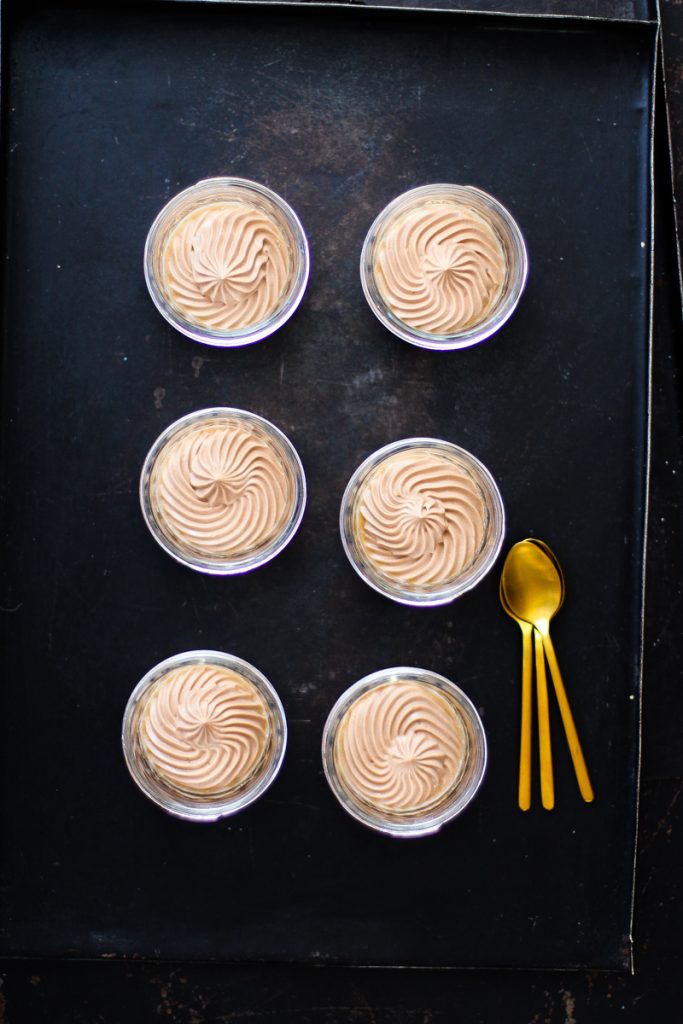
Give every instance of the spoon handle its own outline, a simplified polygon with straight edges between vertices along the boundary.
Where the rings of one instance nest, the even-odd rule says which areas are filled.
[[[531,750],[532,714],[532,672],[533,668],[532,635],[533,626],[520,620],[523,636],[521,716],[520,753],[518,799],[519,808],[525,811],[529,810],[531,803],[531,766],[532,754]]]
[[[584,757],[567,697],[559,667],[549,632],[543,631],[543,643],[567,740],[575,772],[581,795],[586,802],[593,802],[594,794]]]
[[[534,629],[538,720],[541,791],[542,805],[547,810],[554,809],[554,787],[549,717],[548,694],[542,634]]]

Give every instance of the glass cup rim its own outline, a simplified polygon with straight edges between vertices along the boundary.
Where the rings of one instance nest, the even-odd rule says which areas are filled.
[[[310,274],[310,250],[307,237],[301,221],[294,209],[282,196],[259,182],[242,177],[216,176],[202,179],[173,195],[159,211],[153,221],[146,236],[143,259],[144,276],[148,291],[157,310],[171,326],[194,341],[214,347],[223,348],[243,347],[258,342],[271,335],[288,321],[300,305],[307,286]],[[153,270],[152,257],[155,241],[166,220],[175,208],[194,195],[198,195],[212,187],[218,189],[241,188],[254,192],[274,205],[288,223],[302,257],[301,264],[296,270],[289,298],[277,308],[269,318],[255,325],[234,331],[217,331],[193,324],[174,312],[170,303],[166,302]]]
[[[122,721],[121,738],[124,760],[132,779],[144,795],[157,806],[174,817],[191,822],[214,822],[237,813],[253,803],[268,789],[280,771],[286,751],[288,732],[285,711],[277,692],[266,676],[250,662],[229,653],[210,649],[197,649],[176,654],[164,659],[148,670],[136,685],[127,700]],[[212,802],[208,800],[193,802],[189,796],[166,797],[152,788],[138,766],[133,750],[132,719],[139,702],[148,690],[170,670],[194,664],[214,664],[236,672],[257,688],[264,699],[272,716],[276,740],[270,764],[256,784],[229,797]]]
[[[365,237],[360,256],[360,274],[362,289],[369,307],[378,320],[396,336],[412,345],[434,351],[451,351],[467,348],[485,341],[502,328],[516,310],[526,285],[529,269],[529,258],[526,243],[518,223],[507,208],[495,197],[477,186],[442,182],[418,186],[398,195],[386,205],[374,219]],[[378,232],[392,215],[416,200],[445,193],[455,196],[473,198],[480,204],[493,210],[503,224],[519,265],[515,281],[507,296],[502,296],[491,314],[479,323],[465,330],[451,334],[440,334],[422,331],[407,324],[390,311],[376,287],[377,295],[372,294],[371,283],[375,281],[371,257]]]
[[[169,424],[157,437],[147,452],[141,471],[139,485],[139,500],[143,518],[151,535],[163,550],[179,564],[207,575],[220,576],[239,575],[261,567],[271,561],[285,549],[297,533],[305,511],[307,499],[307,485],[305,473],[301,459],[294,445],[284,432],[264,417],[250,411],[233,407],[209,407],[186,414]],[[149,500],[149,481],[153,467],[160,453],[169,441],[187,427],[202,421],[224,417],[232,417],[256,423],[282,444],[283,452],[290,460],[295,484],[294,503],[292,514],[275,542],[268,546],[256,556],[249,556],[238,559],[226,559],[215,563],[199,558],[193,559],[180,551],[171,543],[156,521]]]
[[[427,669],[410,666],[395,666],[370,673],[348,687],[336,700],[327,717],[323,731],[321,748],[324,774],[332,792],[344,810],[353,818],[372,830],[396,838],[418,838],[436,834],[446,824],[462,813],[475,797],[480,788],[487,770],[488,758],[488,746],[483,721],[470,697],[454,682],[441,674]],[[345,714],[361,695],[387,683],[404,681],[421,683],[432,686],[448,695],[462,714],[467,716],[475,739],[476,772],[459,794],[457,789],[435,808],[428,809],[424,815],[410,820],[389,820],[379,811],[364,810],[347,792],[340,783],[333,762],[334,742],[338,728]]]
[[[476,586],[491,569],[499,556],[504,539],[506,524],[505,510],[500,490],[491,472],[479,459],[466,449],[452,442],[430,437],[412,437],[398,440],[385,445],[370,454],[363,460],[350,477],[342,497],[339,519],[340,535],[345,554],[359,577],[375,591],[400,604],[412,607],[437,607],[450,603]],[[390,456],[398,452],[420,447],[435,448],[462,460],[479,474],[487,484],[491,501],[489,508],[495,526],[495,541],[475,573],[471,573],[462,581],[455,580],[431,593],[414,592],[399,583],[386,580],[378,574],[370,575],[355,556],[355,543],[352,532],[348,527],[348,515],[352,501],[371,472]]]

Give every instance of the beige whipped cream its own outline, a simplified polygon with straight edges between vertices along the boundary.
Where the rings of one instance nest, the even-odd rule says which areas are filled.
[[[462,775],[468,755],[468,736],[459,712],[435,687],[413,681],[396,681],[378,686],[366,692],[353,703],[343,716],[334,743],[334,764],[341,783],[350,795],[382,810],[398,814],[409,814],[432,807],[453,790]]]
[[[183,217],[170,234],[163,252],[163,284],[168,300],[182,316],[192,323],[215,330],[230,331],[253,326],[269,318],[281,303],[291,278],[291,260],[286,237],[274,219],[261,209],[243,201],[234,200],[214,203],[202,206]]]
[[[362,487],[357,500],[357,538],[368,559],[376,569],[402,584],[413,585],[439,585],[453,581],[471,565],[483,545],[488,527],[489,515],[484,495],[471,475],[457,461],[426,448],[417,447],[388,457],[371,472]]]
[[[430,199],[418,207],[401,214],[387,224],[379,244],[374,269],[377,288],[391,311],[406,324],[423,332],[439,334],[454,334],[475,326],[488,316],[501,294],[506,274],[506,261],[502,246],[491,225],[475,210],[461,202]]]
[[[244,785],[260,767],[268,750],[271,732],[268,708],[256,687],[242,676],[221,666],[195,664],[169,671],[156,682],[150,692],[139,720],[139,744],[148,766],[163,781],[179,791],[208,797],[226,794]]]
[[[156,459],[150,475],[149,488],[150,503],[158,526],[171,542],[184,551],[214,560],[239,558],[262,549],[276,539],[286,527],[293,510],[295,498],[294,482],[280,453],[273,442],[255,427],[238,419],[218,418],[192,424],[171,438]]]

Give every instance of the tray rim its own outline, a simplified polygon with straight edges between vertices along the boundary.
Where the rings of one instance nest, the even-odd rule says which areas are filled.
[[[550,22],[592,22],[610,24],[660,25],[660,0],[654,0],[653,17],[645,18],[567,13],[520,12],[496,10],[479,10],[475,8],[447,8],[436,6],[413,7],[409,5],[387,4],[378,4],[361,0],[295,0],[146,0],[147,3],[160,6],[199,4],[228,7],[296,8],[316,9],[325,8],[342,10],[402,12],[418,14],[433,13],[481,18],[520,20],[542,20]],[[5,0],[5,3],[16,3],[20,0]]]

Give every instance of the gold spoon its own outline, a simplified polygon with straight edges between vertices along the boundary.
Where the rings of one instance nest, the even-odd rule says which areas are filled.
[[[542,678],[539,691],[539,721],[543,721],[544,727],[548,729],[547,742],[550,747],[549,716],[547,690],[547,680],[545,672],[545,662],[541,635],[538,630],[534,630],[537,678]],[[563,572],[558,560],[548,545],[536,537],[527,539],[545,552],[556,568],[561,587],[559,601],[555,614],[562,607],[565,597],[565,582]],[[549,796],[551,803],[547,809],[551,809],[554,804],[554,790]],[[550,785],[553,780],[551,773],[550,778]]]
[[[506,613],[517,622],[522,632],[523,640],[520,751],[518,793],[518,804],[521,810],[528,811],[531,805],[531,768],[532,754],[531,750],[532,728],[532,639],[533,627],[531,623],[517,617],[507,603],[501,577],[499,592],[501,604]]]
[[[558,612],[564,603],[566,588],[564,575],[560,564],[552,549],[544,542],[536,538],[526,538],[529,542],[534,544],[546,553],[555,566],[560,581],[561,591],[560,602],[557,609]]]
[[[503,586],[507,602],[515,614],[533,624],[540,635],[550,671],[581,795],[587,803],[594,799],[593,791],[549,631],[549,623],[561,606],[564,593],[563,578],[556,558],[542,542],[526,540],[513,546],[505,563]],[[539,718],[539,743],[541,723]]]
[[[541,799],[543,807],[548,810],[554,808],[554,788],[547,685],[542,645],[538,634],[534,634],[533,622],[521,615],[508,596],[509,577],[516,574],[518,569],[517,544],[508,553],[501,576],[500,591],[503,608],[518,622],[523,634],[522,706],[520,742],[520,768],[518,802],[521,809],[528,811],[531,801],[532,658],[535,653],[539,749],[539,762],[541,786]],[[532,653],[532,634],[535,638],[535,645]],[[514,595],[517,588],[513,585],[511,589]]]

